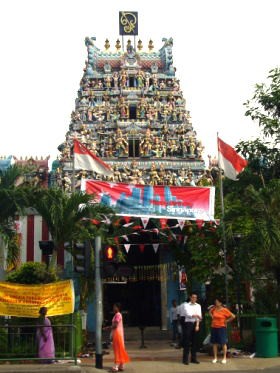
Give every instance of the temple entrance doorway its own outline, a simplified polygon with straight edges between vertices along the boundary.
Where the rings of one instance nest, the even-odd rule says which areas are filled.
[[[104,320],[111,321],[113,316],[112,309],[113,304],[117,302],[121,303],[124,323],[127,326],[161,326],[161,298],[160,281],[154,278],[152,273],[153,267],[159,265],[159,254],[154,251],[152,245],[145,245],[144,251],[140,245],[132,245],[127,256],[127,264],[134,266],[135,270],[134,276],[126,283],[104,283],[103,289],[104,291]]]
[[[131,138],[129,140],[129,157],[134,157],[132,158],[139,157],[140,152],[139,151],[139,139]]]

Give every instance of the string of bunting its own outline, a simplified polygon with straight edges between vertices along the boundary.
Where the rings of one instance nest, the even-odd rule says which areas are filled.
[[[173,240],[179,241],[185,244],[188,238],[187,234],[176,234],[171,230],[179,228],[182,232],[185,226],[191,227],[192,223],[185,219],[172,219],[177,220],[177,224],[170,226],[168,224],[168,218],[159,218],[160,225],[160,229],[155,227],[150,229],[146,229],[150,219],[149,217],[140,217],[142,225],[137,225],[135,221],[131,221],[132,217],[130,216],[122,216],[120,219],[124,220],[125,224],[120,225],[124,228],[129,228],[134,230],[134,232],[129,233],[114,237],[116,245],[123,245],[127,253],[132,245],[139,246],[140,251],[144,253],[145,246],[152,245],[156,254],[159,245],[168,245],[168,242],[152,243],[136,243],[130,242],[130,236],[140,236],[139,230],[142,233],[148,232],[149,233],[153,233],[159,236],[160,235],[166,238],[169,242]],[[90,220],[92,224],[97,225],[101,223],[108,225],[113,224],[109,216],[103,215],[104,219],[100,221],[93,219],[89,219],[85,218],[85,220]],[[195,222],[198,229],[202,229],[205,224],[204,220],[197,219]],[[213,220],[215,221],[210,221],[209,224],[216,228],[220,223],[220,219]],[[125,244],[118,241],[121,239],[125,240]]]

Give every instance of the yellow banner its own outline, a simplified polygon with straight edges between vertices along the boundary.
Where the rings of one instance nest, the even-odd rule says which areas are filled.
[[[29,285],[17,284],[6,282],[0,282],[0,315],[36,318],[39,316],[39,309],[44,306],[48,309],[47,315],[51,316],[69,314],[74,312],[74,288],[72,279],[53,283],[38,285]]]

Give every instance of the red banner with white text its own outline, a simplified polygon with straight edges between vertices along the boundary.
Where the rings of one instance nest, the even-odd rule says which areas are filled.
[[[161,185],[154,186],[152,185],[138,185],[119,183],[90,180],[85,180],[83,188],[88,194],[94,194],[96,202],[112,207],[116,210],[117,215],[126,216],[131,216],[176,219],[182,219],[195,220],[200,219],[207,221],[214,219],[214,205],[215,187],[181,187]]]

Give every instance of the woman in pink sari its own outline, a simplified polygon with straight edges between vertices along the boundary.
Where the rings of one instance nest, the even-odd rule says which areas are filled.
[[[50,320],[46,317],[47,312],[47,308],[45,307],[41,307],[39,311],[40,316],[39,317],[39,326],[38,326],[36,334],[38,347],[38,357],[40,358],[49,359],[47,360],[40,360],[44,363],[52,363],[54,362],[55,352],[54,342],[52,329]]]
[[[125,349],[124,340],[124,331],[123,327],[122,316],[120,312],[120,305],[121,304],[117,303],[113,305],[113,308],[114,316],[112,320],[112,342],[114,354],[114,359],[115,365],[111,368],[111,372],[124,371],[124,363],[131,361]]]

